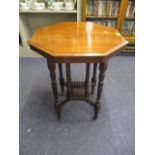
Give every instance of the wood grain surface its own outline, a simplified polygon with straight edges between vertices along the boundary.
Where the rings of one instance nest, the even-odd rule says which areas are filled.
[[[42,51],[46,54],[50,55],[54,57],[82,57],[101,56],[105,57],[117,51],[123,47],[128,43],[126,39],[119,33],[119,31],[113,28],[108,27],[90,22],[63,22],[61,23],[53,24],[46,27],[39,28],[34,34],[30,40],[28,40],[28,44]]]

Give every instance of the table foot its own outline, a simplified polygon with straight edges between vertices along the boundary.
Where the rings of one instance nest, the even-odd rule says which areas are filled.
[[[100,104],[96,104],[94,108],[94,115],[93,120],[97,119],[98,117],[98,116],[100,109]]]
[[[58,105],[54,107],[56,108],[55,109],[57,114],[57,118],[60,122],[61,120],[61,107],[62,106]]]
[[[97,120],[98,117],[95,116],[91,119],[96,120]]]

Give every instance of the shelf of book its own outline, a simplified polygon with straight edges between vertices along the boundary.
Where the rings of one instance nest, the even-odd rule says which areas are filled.
[[[102,16],[104,17],[108,17],[113,16],[111,17],[116,17],[118,16],[119,8],[119,0],[112,1],[110,0],[82,0],[86,2],[82,3],[84,4],[85,10],[85,14],[86,18],[88,16],[93,16],[98,17]]]
[[[125,17],[135,17],[135,1],[133,0],[128,0],[127,9],[126,8],[126,13]]]
[[[133,45],[135,41],[135,0],[83,0],[83,9],[82,20],[85,21],[89,21],[105,25],[111,27],[117,28],[126,39]]]
[[[112,1],[108,0],[83,0],[83,21],[89,21],[108,26],[113,27],[115,28],[117,23],[118,14],[119,8],[119,0]]]
[[[125,35],[135,35],[135,1],[133,0],[128,0],[126,9],[125,16],[122,28],[122,34]]]
[[[125,20],[122,28],[122,34],[125,35],[134,35],[135,33],[135,21],[131,21]]]

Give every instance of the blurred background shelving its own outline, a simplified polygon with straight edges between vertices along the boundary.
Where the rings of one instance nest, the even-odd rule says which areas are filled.
[[[129,42],[129,43],[124,50],[126,52],[134,52],[135,50],[135,0],[77,0],[74,10],[68,11],[63,10],[57,11],[50,10],[46,5],[45,9],[37,11],[31,10],[23,11],[19,10],[19,20],[20,48],[19,46],[21,53],[25,50],[24,55],[28,56],[29,55],[36,56],[33,51],[32,52],[27,44],[27,41],[32,35],[39,27],[47,26],[47,25],[59,22],[68,21],[89,21],[104,25],[118,29],[121,33]],[[46,0],[38,0],[38,2],[42,2],[46,3]],[[24,0],[20,0],[20,2],[24,2]],[[22,56],[23,54],[19,55]]]
[[[129,43],[124,50],[126,52],[134,52],[135,50],[135,0],[83,0],[82,9],[82,20],[85,21],[89,21],[104,25],[118,29],[121,33],[129,42]]]

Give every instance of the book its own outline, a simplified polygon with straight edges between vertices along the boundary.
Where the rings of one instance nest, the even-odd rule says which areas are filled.
[[[111,20],[111,27],[115,28],[116,26],[116,20]]]
[[[103,4],[102,2],[104,1],[98,1],[98,16],[102,16],[102,12]]]
[[[91,16],[91,1],[89,0],[87,0],[87,15],[90,16]]]
[[[136,2],[132,1],[130,7],[129,13],[129,17],[134,17],[135,7],[135,3]]]
[[[132,35],[135,35],[135,21],[132,28]]]
[[[131,34],[132,33],[132,29],[134,24],[134,21],[125,21],[123,27],[122,31],[124,35],[125,34]]]
[[[134,21],[132,21],[130,27],[130,34],[132,34],[133,29],[134,25]]]
[[[115,15],[117,18],[119,11],[119,1],[116,1],[115,6]]]
[[[119,1],[117,1],[111,0],[113,1],[109,1],[109,14],[107,15],[112,16],[117,16],[118,14],[119,5]]]
[[[108,15],[109,16],[116,16],[116,17],[118,16],[119,6],[119,1],[115,0],[108,0],[110,1],[106,0],[87,0],[86,6],[86,10],[87,16],[94,16],[98,17],[96,16],[102,17],[102,16],[104,17]],[[129,17],[130,12],[132,14],[134,14],[134,7],[131,7],[131,1],[129,1],[128,9],[128,13],[127,13]]]
[[[107,3],[108,1],[107,0],[103,0],[102,3],[102,16],[107,16]]]
[[[131,15],[131,17],[135,17],[135,6]]]
[[[124,33],[122,34],[128,34],[128,23],[126,21],[123,26],[122,32]]]
[[[89,0],[90,2],[89,1],[90,9],[90,17],[92,14],[92,2],[93,1]]]
[[[111,16],[112,14],[112,1],[109,1],[108,8],[109,6],[108,16]]]
[[[103,24],[102,21],[98,21],[95,23],[99,24]]]
[[[91,10],[91,15],[94,16],[96,15],[96,1],[95,0],[91,0],[91,8],[92,12]]]
[[[126,17],[129,17],[130,13],[131,1],[128,1],[128,5],[126,13]]]
[[[107,19],[103,19],[102,22],[103,25],[106,26],[107,26]]]
[[[123,31],[122,29],[123,33],[124,34],[129,34],[129,26],[130,22],[129,21],[125,21],[124,25],[123,26]]]
[[[111,16],[115,16],[116,6],[116,2],[118,1],[110,1],[112,2],[111,15]]]
[[[113,27],[114,29],[116,25],[116,21],[114,20],[108,20],[108,27]]]

